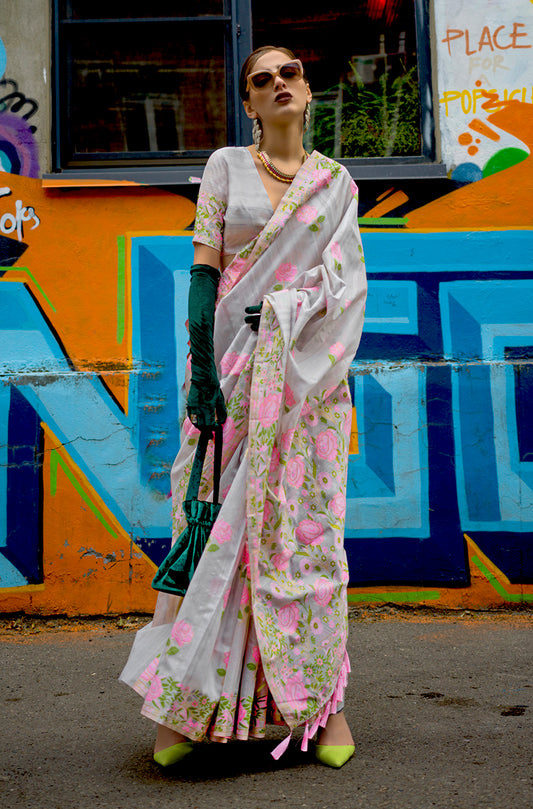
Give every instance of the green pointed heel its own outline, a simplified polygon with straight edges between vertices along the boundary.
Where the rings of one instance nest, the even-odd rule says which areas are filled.
[[[193,744],[190,742],[181,742],[154,753],[154,761],[162,767],[167,767],[179,762],[193,750]]]
[[[317,744],[315,747],[315,756],[318,761],[323,764],[335,768],[340,768],[354,755],[355,749],[355,745],[337,745],[339,746]]]

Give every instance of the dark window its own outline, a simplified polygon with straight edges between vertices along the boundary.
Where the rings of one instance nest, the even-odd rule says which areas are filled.
[[[290,46],[304,62],[313,93],[310,125],[305,145],[344,160],[359,158],[419,160],[433,157],[429,64],[429,25],[427,19],[427,0],[357,0],[336,2],[334,11],[310,12],[308,0],[269,0],[190,0],[187,4],[169,0],[152,0],[151,4],[137,0],[54,0],[55,70],[55,169],[93,167],[198,164],[220,145],[250,143],[250,123],[242,113],[238,93],[238,68],[250,49],[265,44]]]
[[[331,157],[342,158],[412,156],[421,154],[419,87],[414,0],[363,0],[359,2],[335,2],[334,9],[310,12],[308,0],[269,0],[268,5],[262,0],[252,0],[252,10],[254,46],[283,43],[290,31],[291,48],[298,53],[305,65],[313,94],[308,144]]]

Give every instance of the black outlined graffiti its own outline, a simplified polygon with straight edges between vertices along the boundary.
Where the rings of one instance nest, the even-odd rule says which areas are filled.
[[[8,85],[12,88],[10,92],[0,95],[0,112],[5,111],[9,111],[13,113],[20,113],[23,108],[28,105],[30,109],[20,116],[27,121],[38,111],[38,103],[33,99],[28,98],[18,90],[18,85],[13,79],[2,79],[0,82],[0,88],[10,89]],[[35,133],[37,127],[30,124],[29,131]],[[0,93],[3,91],[0,89]]]

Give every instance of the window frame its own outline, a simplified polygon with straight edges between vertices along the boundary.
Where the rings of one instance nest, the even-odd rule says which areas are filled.
[[[205,162],[213,150],[183,151],[177,158],[174,152],[83,153],[69,157],[70,152],[65,122],[68,117],[68,95],[63,88],[69,77],[62,70],[66,60],[60,49],[69,45],[61,42],[60,27],[71,25],[93,25],[108,23],[112,20],[59,20],[59,0],[52,0],[53,52],[53,107],[52,174],[43,176],[46,181],[58,176],[69,177],[74,181],[93,178],[140,181],[144,184],[171,185],[187,183],[192,174],[201,176]],[[359,179],[411,179],[446,176],[446,167],[436,161],[435,115],[432,84],[429,0],[413,0],[414,4],[420,103],[421,154],[412,156],[349,158],[335,158]],[[140,24],[147,22],[197,23],[219,21],[225,26],[226,100],[227,118],[227,145],[241,145],[251,142],[251,123],[244,113],[238,91],[239,67],[252,49],[252,12],[250,0],[223,0],[223,14],[200,17],[193,16],[174,18],[138,18],[128,21],[113,19],[114,23]],[[75,157],[82,166],[67,165]]]

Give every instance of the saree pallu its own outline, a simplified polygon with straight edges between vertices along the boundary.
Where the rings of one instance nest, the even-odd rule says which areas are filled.
[[[346,377],[361,336],[366,290],[364,260],[357,222],[357,189],[345,168],[313,151],[259,235],[236,256],[221,276],[215,320],[215,357],[228,414],[224,429],[221,487],[223,505],[193,579],[174,620],[170,598],[160,594],[154,622],[139,632],[122,679],[144,697],[143,714],[194,739],[263,736],[267,721],[282,721],[291,730],[304,725],[302,748],[342,700],[349,670],[346,651],[348,570],[343,544],[348,449],[351,426],[351,401]],[[180,451],[172,469],[173,538],[180,535],[185,522],[182,507],[198,434],[187,418],[183,426]],[[243,322],[244,307],[264,301],[257,335]],[[200,497],[209,497],[213,453],[208,454]]]

